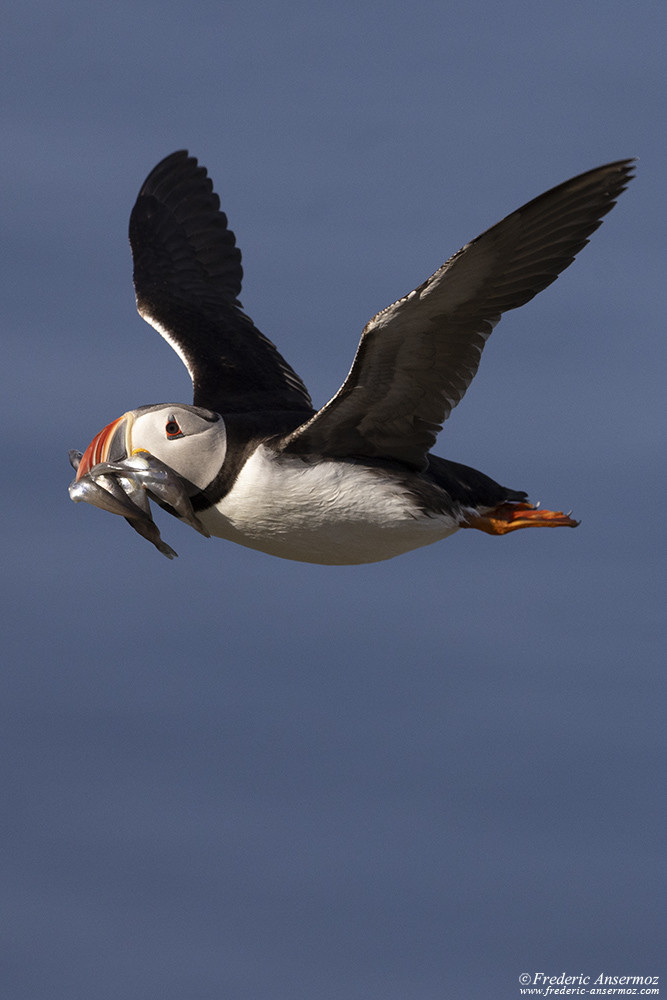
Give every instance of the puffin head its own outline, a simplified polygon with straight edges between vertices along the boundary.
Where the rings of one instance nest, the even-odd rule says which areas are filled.
[[[138,452],[147,452],[172,469],[180,476],[202,490],[209,485],[219,472],[225,459],[227,440],[224,420],[219,414],[203,408],[182,404],[155,404],[129,411],[108,425],[95,436],[83,454],[77,469],[77,481],[99,463],[123,461]]]

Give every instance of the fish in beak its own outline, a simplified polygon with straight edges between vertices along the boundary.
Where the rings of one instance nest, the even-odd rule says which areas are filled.
[[[96,435],[84,452],[70,451],[70,461],[77,474],[69,489],[69,495],[74,502],[86,502],[112,513],[123,516],[134,529],[153,544],[165,556],[172,559],[178,554],[161,539],[160,533],[152,518],[149,498],[206,537],[211,535],[195,515],[190,498],[193,487],[173,470],[143,449],[132,449],[132,436],[133,413],[129,412],[112,422]]]

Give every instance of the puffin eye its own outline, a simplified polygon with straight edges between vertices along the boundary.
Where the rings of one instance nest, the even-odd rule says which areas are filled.
[[[165,431],[167,439],[171,440],[182,437],[184,436],[178,423],[176,420],[174,414],[168,416],[169,417],[165,426]]]

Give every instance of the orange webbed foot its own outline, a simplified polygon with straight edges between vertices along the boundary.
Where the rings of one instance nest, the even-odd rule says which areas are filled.
[[[522,528],[533,527],[556,527],[561,526],[576,527],[580,522],[571,518],[569,514],[542,509],[526,502],[505,502],[485,514],[467,514],[460,527],[477,529],[493,535],[502,535]]]

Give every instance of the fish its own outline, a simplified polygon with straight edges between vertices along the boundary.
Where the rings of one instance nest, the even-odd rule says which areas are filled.
[[[105,474],[109,473],[119,475],[139,484],[151,498],[169,513],[175,513],[178,518],[193,528],[205,537],[210,538],[210,533],[195,514],[190,497],[191,493],[197,492],[197,488],[179,475],[171,468],[147,452],[140,452],[118,462],[105,463],[92,469],[103,469]]]
[[[149,541],[167,558],[172,559],[178,555],[161,537],[160,532],[152,517],[149,499],[153,500],[163,509],[192,527],[207,538],[211,535],[195,514],[190,497],[194,487],[165,464],[147,453],[138,453],[122,461],[98,463],[86,474],[70,483],[69,496],[75,502],[86,502],[108,512],[124,517],[133,529]],[[71,449],[69,456],[71,465],[77,471],[83,453]]]

